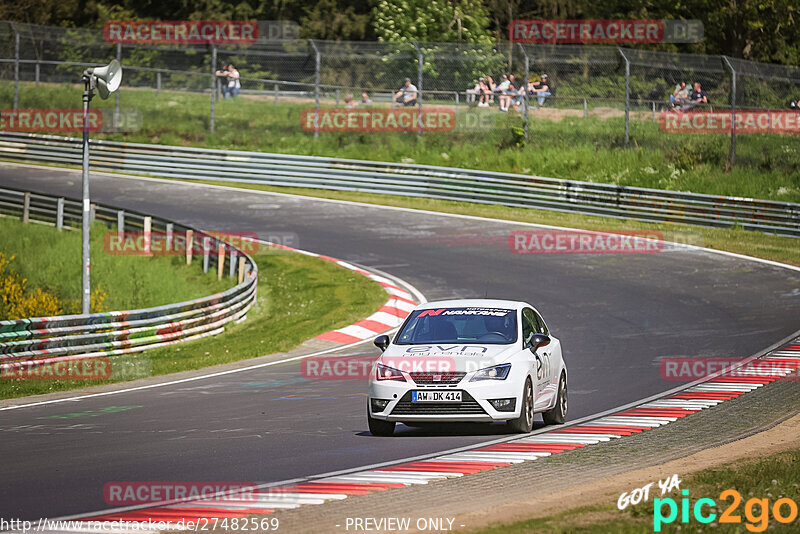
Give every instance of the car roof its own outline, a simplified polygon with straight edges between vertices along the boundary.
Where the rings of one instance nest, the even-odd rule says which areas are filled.
[[[461,307],[495,308],[510,309],[517,310],[526,307],[532,307],[531,305],[524,302],[510,300],[496,299],[453,299],[449,300],[445,300],[429,302],[418,305],[416,309],[452,308]]]

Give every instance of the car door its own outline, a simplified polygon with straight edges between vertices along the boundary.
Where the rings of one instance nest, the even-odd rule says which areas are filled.
[[[549,375],[546,368],[548,363],[547,359],[542,356],[547,347],[539,347],[536,351],[532,351],[533,362],[534,402],[534,409],[537,410],[542,404],[542,394],[547,385],[547,378]],[[540,333],[540,326],[537,321],[536,314],[534,310],[530,308],[524,308],[522,314],[523,348],[527,350],[531,350],[531,337],[536,333]]]
[[[558,375],[562,366],[561,362],[562,358],[560,341],[551,335],[547,326],[542,317],[536,310],[532,310],[536,327],[538,333],[544,334],[549,336],[551,340],[550,344],[537,350],[537,355],[541,361],[542,375],[541,381],[537,389],[539,394],[535,404],[535,409],[545,409],[552,405],[557,394],[559,377]]]

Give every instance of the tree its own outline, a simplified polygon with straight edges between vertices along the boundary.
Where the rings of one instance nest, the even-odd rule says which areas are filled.
[[[453,42],[465,42],[489,44],[493,41],[489,29],[489,14],[481,0],[380,0],[373,11],[373,25],[375,33],[380,41],[396,42],[401,41]]]

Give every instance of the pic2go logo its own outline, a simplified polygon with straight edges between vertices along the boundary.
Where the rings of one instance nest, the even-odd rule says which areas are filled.
[[[653,524],[654,532],[661,532],[662,524],[672,524],[677,518],[679,511],[681,515],[681,523],[686,524],[690,523],[690,510],[699,523],[707,524],[717,519],[717,514],[709,511],[705,514],[704,507],[713,508],[718,505],[713,499],[707,498],[698,499],[693,506],[688,502],[689,490],[683,489],[680,507],[673,498],[654,498],[654,509]],[[776,500],[770,509],[770,500],[766,498],[751,498],[744,505],[745,522],[746,529],[751,532],[763,532],[769,526],[770,512],[777,522],[787,524],[794,522],[798,517],[798,505],[792,499],[783,497]],[[719,517],[717,522],[739,524],[743,522],[737,511],[743,499],[740,493],[732,488],[720,493],[719,499],[722,501],[733,500]],[[665,517],[665,507],[668,511]]]

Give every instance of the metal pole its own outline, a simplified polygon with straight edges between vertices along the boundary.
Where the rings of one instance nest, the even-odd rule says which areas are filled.
[[[119,128],[120,116],[120,91],[115,91],[115,105],[114,122],[113,126],[115,131]],[[122,47],[120,43],[117,43],[116,48],[116,58],[121,64],[122,56]]]
[[[211,74],[211,102],[210,125],[210,133],[214,134],[215,124],[215,113],[216,81],[217,50],[216,45],[212,45]]]
[[[275,84],[274,87],[274,105],[277,105],[278,103],[278,90],[279,92],[278,84]]]
[[[624,146],[627,147],[629,143],[629,121],[630,99],[630,63],[628,59],[621,48],[617,48],[625,63],[625,115],[624,138]]]
[[[524,119],[524,136],[525,140],[529,140],[529,100],[528,83],[530,76],[530,68],[529,57],[521,43],[517,43],[519,48],[523,55],[524,59],[524,66],[525,72],[523,82],[521,86],[524,92],[524,110],[525,114]]]
[[[19,101],[19,76],[20,54],[20,35],[15,25],[11,23],[11,27],[15,35],[15,46],[14,79],[13,109],[17,110]]]
[[[39,87],[40,77],[40,64],[36,62],[35,67],[35,86]]]
[[[59,197],[57,201],[56,227],[59,232],[63,229],[64,209],[64,197]]]
[[[319,94],[320,78],[321,58],[319,50],[313,40],[309,38],[309,42],[315,52],[315,127],[314,138],[318,140],[319,134]]]
[[[731,71],[731,142],[729,160],[731,166],[735,164],[736,144],[736,92],[737,74],[729,60],[726,56],[722,56],[723,61]]]
[[[584,119],[588,118],[588,107],[587,100],[585,97],[583,100],[583,106],[584,110],[583,117]]]
[[[89,103],[93,95],[90,86],[90,80],[85,75],[84,79],[85,87],[83,94],[83,144],[82,177],[82,297],[82,314],[90,314],[90,230],[91,206],[89,192],[89,127],[88,115]]]
[[[156,74],[156,96],[160,95],[162,79],[162,76],[160,71],[159,70]]]
[[[418,120],[418,137],[422,137],[422,102],[423,80],[423,69],[424,59],[423,54],[416,41],[411,41],[417,52],[418,58],[418,84],[417,88]]]

